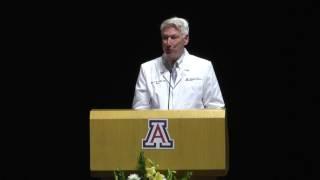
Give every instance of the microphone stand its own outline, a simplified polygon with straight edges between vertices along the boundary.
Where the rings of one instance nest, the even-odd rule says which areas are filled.
[[[170,105],[170,100],[171,92],[170,94],[171,90],[171,87],[170,89],[171,83],[172,75],[171,70],[170,72],[169,70],[170,74],[169,86],[167,87],[169,87],[168,94],[168,111],[170,108],[169,103]]]

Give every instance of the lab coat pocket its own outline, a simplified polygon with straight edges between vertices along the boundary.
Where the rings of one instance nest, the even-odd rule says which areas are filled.
[[[185,79],[185,82],[186,88],[190,89],[195,93],[200,93],[198,94],[202,93],[203,87],[203,80],[201,78],[195,77],[189,77]]]
[[[150,84],[152,84],[153,97],[155,97],[155,101],[159,101],[162,98],[166,98],[168,94],[168,82],[165,80],[157,80],[159,81],[154,81]]]

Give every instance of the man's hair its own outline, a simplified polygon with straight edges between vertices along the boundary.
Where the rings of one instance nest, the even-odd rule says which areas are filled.
[[[160,27],[161,32],[165,29],[163,28],[170,27],[174,27],[178,29],[183,35],[188,35],[189,33],[189,25],[187,20],[183,18],[176,17],[172,17],[172,18],[167,19],[163,21]]]

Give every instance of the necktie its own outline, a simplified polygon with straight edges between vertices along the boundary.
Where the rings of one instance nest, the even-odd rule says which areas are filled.
[[[172,69],[172,78],[174,83],[175,83],[177,76],[176,65],[174,65]]]

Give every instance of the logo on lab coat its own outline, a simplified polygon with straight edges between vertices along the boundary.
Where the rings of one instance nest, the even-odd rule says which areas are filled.
[[[149,119],[148,122],[148,131],[144,139],[142,139],[142,149],[174,149],[174,140],[170,138],[169,132],[168,129],[168,119]]]

